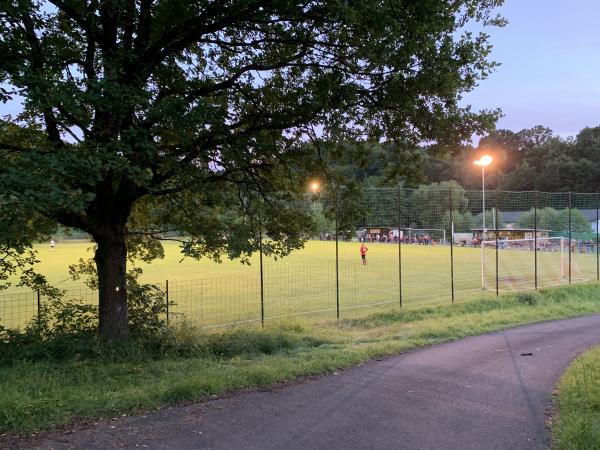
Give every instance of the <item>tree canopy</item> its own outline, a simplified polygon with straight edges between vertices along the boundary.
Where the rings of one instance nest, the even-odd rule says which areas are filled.
[[[452,211],[452,219],[455,221],[455,230],[469,229],[472,225],[472,216],[468,209],[469,205],[469,200],[465,195],[465,189],[453,180],[439,183],[433,183],[429,185],[421,185],[418,189],[413,192],[410,201],[412,207],[411,212],[411,226],[418,228],[430,228],[450,230],[450,211]]]
[[[473,20],[490,26],[504,23],[493,11],[503,0],[473,0],[308,2],[232,0],[223,2],[176,0],[52,0],[46,1],[0,0],[0,101],[22,101],[22,113],[0,121],[0,188],[2,215],[10,209],[23,216],[33,215],[89,232],[98,246],[94,257],[98,273],[100,332],[107,337],[127,337],[127,288],[125,275],[127,256],[171,228],[187,234],[182,250],[192,257],[247,256],[256,249],[259,228],[271,238],[263,250],[283,255],[301,244],[304,233],[312,226],[310,216],[294,208],[308,176],[323,169],[319,143],[366,140],[398,142],[398,149],[426,141],[438,150],[452,148],[493,125],[497,111],[475,112],[458,104],[462,93],[471,89],[494,68],[487,34],[467,32],[464,25]],[[318,145],[304,145],[310,139]]]
[[[534,222],[537,218],[537,228],[563,232],[568,232],[569,228],[569,208],[559,210],[549,207],[539,209],[536,214],[533,209],[524,213],[519,220],[519,226],[527,228],[534,228]],[[570,212],[571,232],[592,232],[591,226],[583,213],[578,208],[571,208]]]

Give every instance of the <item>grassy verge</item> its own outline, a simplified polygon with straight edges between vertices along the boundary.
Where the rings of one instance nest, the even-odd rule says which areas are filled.
[[[584,450],[600,449],[600,345],[587,352],[573,363],[561,379],[559,386],[559,393],[555,403],[557,410],[557,419],[552,428],[554,443],[553,447],[558,450]]]
[[[373,358],[400,353],[411,349],[522,324],[600,312],[600,285],[579,285],[532,293],[518,294],[451,305],[398,312],[380,313],[365,317],[317,326],[302,322],[287,322],[271,324],[264,329],[239,329],[217,334],[201,334],[191,328],[180,328],[165,336],[163,340],[151,343],[137,343],[110,349],[94,344],[61,342],[48,344],[47,348],[28,348],[0,359],[0,432],[24,433],[66,424],[76,418],[95,418],[150,409],[182,401],[195,401],[243,388],[259,388],[300,377],[330,372],[352,366]]]

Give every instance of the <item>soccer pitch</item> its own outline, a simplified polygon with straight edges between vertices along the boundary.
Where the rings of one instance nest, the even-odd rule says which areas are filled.
[[[402,304],[407,308],[451,302],[451,278],[450,245],[417,245],[376,243],[368,244],[367,265],[362,265],[358,242],[339,242],[339,307],[343,318],[371,308],[400,307],[399,249],[402,253]],[[261,309],[259,256],[255,255],[248,266],[236,261],[225,260],[220,264],[207,260],[181,259],[177,243],[165,242],[165,259],[139,265],[144,271],[141,281],[160,285],[163,289],[169,280],[169,299],[177,304],[169,311],[172,321],[183,318],[201,326],[213,326],[261,319]],[[324,318],[334,318],[337,307],[335,241],[308,241],[305,247],[282,259],[263,258],[264,314],[266,319],[315,313]],[[483,295],[495,294],[496,278],[496,254],[494,249],[486,249],[484,254],[486,290],[482,290],[481,249],[454,246],[454,278],[455,300],[460,301]],[[81,282],[73,282],[68,275],[68,266],[79,259],[92,257],[89,243],[59,243],[53,252],[47,245],[37,247],[41,262],[37,267],[53,285],[68,291],[68,296],[90,302],[97,302],[96,293],[87,289]],[[499,288],[501,292],[534,288],[534,252],[525,250],[500,250],[498,254]],[[19,327],[35,316],[37,311],[37,298],[34,292],[14,290],[0,293],[0,326]],[[538,251],[538,287],[567,283],[568,264],[565,253]],[[596,279],[596,254],[572,254],[572,282]]]

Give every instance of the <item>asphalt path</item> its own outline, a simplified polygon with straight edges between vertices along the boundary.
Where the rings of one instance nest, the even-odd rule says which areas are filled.
[[[169,408],[140,416],[126,417],[77,429],[50,433],[29,442],[30,448],[49,449],[75,448],[80,449],[135,448],[168,449],[455,449],[544,449],[550,444],[546,423],[555,386],[574,356],[600,342],[600,315],[530,325],[466,339],[369,363],[337,374],[276,387],[269,391],[249,392],[190,406]]]

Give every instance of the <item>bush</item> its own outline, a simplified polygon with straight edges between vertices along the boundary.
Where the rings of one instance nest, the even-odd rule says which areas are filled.
[[[38,317],[31,321],[27,327],[28,332],[39,335],[44,338],[66,334],[95,333],[98,328],[98,306],[86,303],[80,299],[65,299],[61,292],[54,295],[45,297]],[[166,326],[167,302],[165,293],[158,286],[138,283],[137,279],[128,277],[128,317],[131,334],[135,336],[143,336],[154,335]]]
[[[166,327],[166,323],[168,306],[174,306],[175,302],[171,302],[167,305],[166,293],[157,286],[148,284],[140,284],[135,280],[129,280],[128,285],[128,315],[130,330],[133,335],[140,336],[151,336],[156,334]]]
[[[539,294],[530,292],[523,292],[515,295],[515,298],[519,303],[531,305],[531,306],[536,305],[538,300]]]
[[[130,344],[103,342],[97,334],[98,324],[98,306],[86,303],[80,299],[67,299],[64,292],[57,289],[48,289],[44,291],[44,296],[38,316],[30,321],[24,330],[11,330],[0,326],[0,364],[5,364],[15,360],[50,360],[61,361],[71,359],[85,359],[102,357],[112,359],[138,352],[147,353],[152,348],[161,347],[155,341],[162,338],[166,324],[167,302],[165,293],[157,286],[138,283],[139,271],[132,271],[128,276],[128,292],[129,324],[132,337]]]

